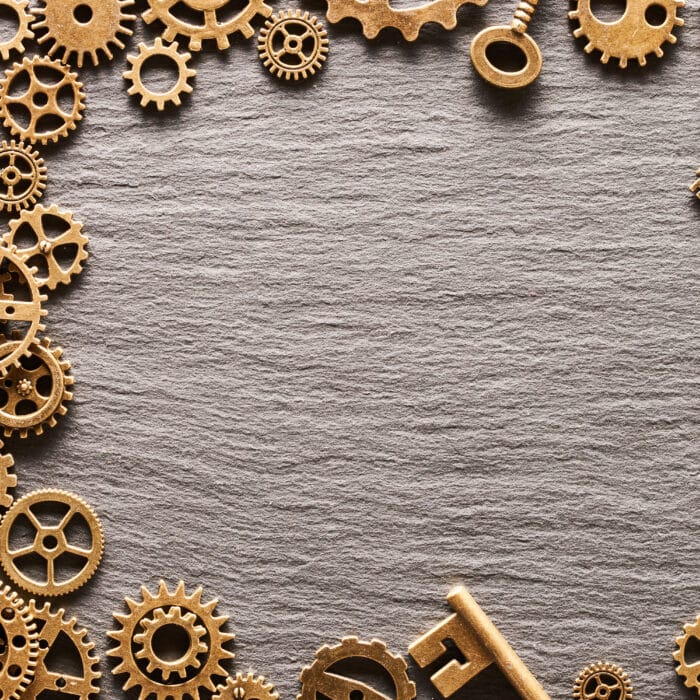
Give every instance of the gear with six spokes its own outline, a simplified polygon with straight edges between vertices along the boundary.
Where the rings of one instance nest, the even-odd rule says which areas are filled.
[[[597,662],[587,666],[581,671],[574,684],[572,697],[578,700],[633,700],[633,689],[631,681],[628,675],[621,667],[605,662]]]
[[[8,8],[12,12],[14,12],[17,18],[17,29],[15,33],[11,38],[0,42],[0,58],[3,60],[8,60],[12,51],[22,54],[25,49],[24,44],[26,40],[34,38],[34,33],[30,28],[32,20],[32,16],[28,10],[29,0],[0,0],[0,7]]]
[[[34,204],[41,198],[46,187],[47,171],[44,161],[36,150],[29,145],[13,141],[3,141],[0,147],[0,211],[18,211]]]
[[[686,657],[686,652],[688,644],[692,642],[700,643],[700,614],[693,623],[685,624],[683,628],[683,634],[675,639],[678,649],[673,653],[673,657],[678,663],[675,671],[680,677],[684,679],[684,683],[687,688],[694,688],[700,696],[700,660],[696,659],[692,661]]]

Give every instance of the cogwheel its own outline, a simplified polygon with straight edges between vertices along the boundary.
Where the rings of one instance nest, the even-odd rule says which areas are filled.
[[[0,522],[0,562],[8,575],[17,585],[36,595],[50,597],[67,594],[84,585],[94,574],[102,557],[104,542],[102,526],[95,512],[86,502],[76,495],[62,490],[45,489],[33,492],[16,501]],[[24,532],[23,527],[27,521],[36,532],[31,543],[15,548],[14,527],[19,517],[20,524],[16,532]],[[60,557],[69,553],[73,560],[79,559],[85,563],[76,573],[75,567],[65,571],[59,578]],[[42,560],[46,567],[46,576],[41,580],[35,578],[35,566],[25,569],[27,559],[34,565],[37,559]],[[70,543],[76,537],[75,528],[76,524],[88,532],[90,545]],[[60,522],[56,525],[54,514],[61,514]],[[53,511],[46,515],[47,510]]]
[[[316,17],[300,10],[287,10],[271,16],[259,33],[258,42],[259,57],[272,74],[287,80],[305,79],[313,75],[322,68],[329,51],[329,43],[326,30]]]
[[[11,52],[15,51],[22,54],[25,50],[24,41],[34,38],[34,34],[30,28],[32,17],[28,10],[29,0],[0,0],[0,7],[8,8],[16,14],[17,18],[17,30],[14,36],[10,39],[0,43],[0,57],[4,60],[8,60]]]
[[[573,33],[576,38],[585,37],[588,41],[584,48],[586,54],[596,50],[601,52],[601,62],[607,64],[611,57],[619,59],[619,67],[626,68],[629,60],[636,59],[641,67],[647,64],[646,55],[654,53],[659,59],[665,54],[661,47],[666,41],[674,45],[678,39],[672,34],[674,27],[683,27],[684,21],[677,16],[678,10],[686,5],[684,0],[627,0],[625,12],[618,21],[610,23],[600,21],[593,13],[591,7],[592,0],[577,0],[577,8],[569,13],[569,18],[578,21],[579,25]],[[646,17],[647,10],[652,7],[662,10],[665,14],[664,20],[658,24],[651,24]]]
[[[38,656],[34,676],[22,696],[22,700],[34,700],[50,692],[52,696],[63,694],[82,700],[88,700],[89,696],[100,692],[96,682],[102,676],[97,669],[99,659],[93,652],[95,645],[87,640],[87,630],[77,626],[77,620],[74,616],[66,621],[64,608],[54,613],[47,602],[40,609],[34,600],[29,600],[29,611],[38,626]],[[77,674],[59,670],[61,658],[65,655],[67,650],[64,645],[66,638],[72,648],[71,660],[76,654],[81,660],[81,670]]]
[[[82,67],[86,55],[90,57],[94,66],[99,64],[99,51],[103,52],[108,60],[112,60],[113,56],[110,46],[115,45],[120,51],[126,47],[118,35],[132,36],[133,30],[123,23],[136,20],[136,16],[124,12],[125,8],[134,4],[134,0],[42,0],[43,5],[32,9],[35,20],[31,28],[45,31],[38,40],[39,45],[48,41],[53,42],[48,51],[49,57],[61,51],[60,59],[67,64],[75,55],[77,67]]]
[[[148,0],[149,8],[142,15],[144,21],[148,24],[158,20],[165,26],[162,36],[167,41],[174,41],[178,34],[189,38],[190,51],[201,51],[203,40],[215,40],[220,51],[230,47],[229,36],[238,31],[246,38],[252,37],[254,32],[251,22],[256,16],[269,17],[272,13],[272,8],[266,4],[264,0],[249,0],[232,18],[227,15],[235,4],[230,0]],[[184,6],[189,12],[201,17],[201,23],[197,24],[181,18],[178,6]],[[220,11],[221,15],[216,14]]]
[[[14,460],[12,455],[8,453],[6,454],[0,454],[0,508],[8,509],[12,504],[13,498],[11,491],[17,486],[17,476],[10,471],[14,466]],[[4,445],[0,440],[0,450]]]
[[[580,673],[574,684],[573,697],[577,700],[632,700],[633,687],[628,675],[621,667],[605,662],[598,662],[585,667]]]
[[[154,101],[159,112],[164,110],[166,103],[171,103],[177,106],[181,104],[180,93],[190,93],[194,90],[187,80],[196,75],[196,71],[188,67],[188,63],[191,58],[191,54],[184,52],[179,54],[177,42],[165,46],[160,38],[156,38],[152,47],[142,43],[138,44],[139,54],[135,56],[127,56],[128,60],[131,65],[131,69],[123,73],[123,78],[131,81],[132,85],[128,88],[128,94],[133,95],[137,94],[141,96],[140,104],[144,108]],[[166,92],[161,93],[152,91],[143,84],[141,72],[142,73],[144,63],[154,56],[168,57],[177,67],[178,78],[174,86]]]
[[[698,199],[700,199],[700,168],[695,172],[698,178],[689,188],[691,192],[695,193]]]
[[[0,147],[0,211],[10,211],[23,209],[32,205],[42,196],[46,187],[47,171],[43,158],[30,146],[13,140],[9,142],[3,141]]]
[[[216,693],[212,696],[211,700],[279,700],[279,694],[271,683],[267,682],[264,676],[255,676],[251,673],[244,675],[238,671],[234,677],[229,677],[224,685],[219,686]]]
[[[700,641],[700,614],[694,622],[684,625],[682,635],[676,638],[677,650],[673,653],[673,657],[678,663],[676,669],[676,673],[684,679],[684,683],[687,688],[694,688],[700,696],[700,661],[690,662],[686,659],[686,647],[691,640]]]
[[[412,700],[416,694],[416,687],[407,674],[407,664],[401,656],[391,654],[384,643],[375,639],[370,642],[364,642],[353,636],[343,638],[340,643],[334,646],[325,645],[317,651],[315,661],[309,666],[303,668],[299,677],[302,683],[301,693],[297,696],[297,700],[316,700],[319,695],[331,700],[346,700],[353,692],[358,691],[365,697],[382,698],[386,700]],[[382,667],[389,675],[394,683],[395,693],[394,698],[389,698],[362,682],[334,673],[330,673],[331,667],[344,659],[366,659]]]
[[[200,700],[200,691],[205,690],[212,692],[216,690],[215,677],[227,675],[220,662],[235,656],[223,646],[233,639],[234,635],[222,631],[222,627],[229,618],[225,616],[215,616],[214,611],[218,603],[216,599],[202,604],[202,588],[198,587],[190,596],[186,594],[184,582],[180,581],[174,592],[170,592],[165,582],[161,580],[156,595],[152,594],[145,586],[141,587],[142,603],[126,598],[129,614],[114,613],[114,617],[121,625],[121,629],[107,634],[119,644],[106,654],[120,660],[113,670],[114,675],[126,674],[127,678],[123,686],[124,691],[136,687],[140,689],[139,700],[144,700],[153,694],[159,700],[182,700],[186,695],[193,700]],[[182,658],[172,663],[167,659],[159,657],[149,640],[149,630],[159,623],[155,613],[160,608],[166,617],[172,610],[177,609],[173,619],[189,620],[177,626],[189,634],[189,647]],[[186,666],[187,671],[184,680],[178,671]],[[145,655],[134,654],[134,649],[147,650]],[[199,632],[199,626],[204,627],[206,635],[203,639]],[[189,613],[195,617],[196,623],[190,624]],[[177,678],[172,680],[171,671],[176,671]],[[205,648],[200,651],[200,643]],[[196,657],[197,665],[192,661]]]
[[[27,246],[17,246],[17,254],[30,266],[41,263],[42,270],[35,275],[38,286],[53,290],[60,284],[69,285],[73,276],[82,272],[82,264],[89,256],[85,249],[89,240],[82,232],[83,227],[82,223],[75,221],[71,212],[60,210],[55,204],[48,208],[40,205],[30,210],[23,211],[19,217],[9,222],[9,232],[3,236],[3,244],[7,247],[15,245],[15,238],[20,230],[25,236],[30,232],[33,239]],[[61,232],[55,235],[46,234],[46,223],[60,221]],[[71,258],[70,262],[60,262],[56,257],[57,251],[70,251]]]

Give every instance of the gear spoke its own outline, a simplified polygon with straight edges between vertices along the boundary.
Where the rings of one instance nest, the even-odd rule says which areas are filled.
[[[11,300],[8,301],[0,300],[0,321],[20,321],[31,322],[36,316],[36,304],[32,302],[17,301]]]
[[[23,557],[33,553],[35,553],[35,547],[32,543],[32,545],[28,545],[17,550],[12,550],[8,553],[12,559],[15,559]]]

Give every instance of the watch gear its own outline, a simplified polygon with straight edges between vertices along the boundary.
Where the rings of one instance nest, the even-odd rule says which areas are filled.
[[[129,95],[139,94],[141,98],[140,103],[143,108],[154,102],[159,111],[164,110],[167,103],[171,103],[178,107],[181,103],[181,93],[190,93],[194,90],[187,80],[196,75],[196,71],[188,66],[192,54],[185,52],[180,53],[178,43],[166,44],[158,36],[151,47],[142,42],[138,46],[139,53],[135,56],[127,56],[128,60],[131,65],[131,69],[123,73],[123,78],[132,82],[128,90]],[[166,92],[154,92],[145,86],[142,79],[142,70],[145,62],[154,56],[165,57],[175,63],[178,75],[175,85]]]
[[[212,696],[211,700],[279,700],[279,694],[271,683],[267,682],[264,676],[255,676],[251,673],[244,675],[238,671],[234,677],[229,677],[224,685],[219,686],[216,693]]]
[[[621,667],[605,662],[597,662],[587,666],[581,671],[574,684],[573,697],[577,700],[633,700],[633,689],[631,681],[626,673]]]
[[[44,30],[37,43],[53,42],[47,53],[50,57],[58,52],[62,61],[68,63],[74,58],[78,67],[82,67],[86,56],[90,57],[94,66],[98,66],[101,51],[109,61],[113,59],[112,44],[122,51],[126,47],[119,35],[131,36],[134,31],[123,23],[136,20],[136,16],[124,13],[124,9],[134,4],[134,0],[42,0],[42,5],[31,10],[35,18],[32,28],[36,30]]]
[[[82,232],[83,224],[74,220],[71,212],[62,210],[55,205],[48,207],[38,205],[31,210],[23,210],[19,217],[9,222],[9,232],[4,235],[2,240],[5,246],[17,245],[17,253],[29,266],[39,265],[39,271],[34,275],[38,286],[53,290],[60,284],[69,285],[73,276],[82,272],[82,264],[89,257],[86,248],[89,239]],[[47,233],[48,224],[60,222],[60,234]],[[20,245],[20,231],[25,240],[29,233],[31,239],[27,245]],[[59,260],[56,256],[65,253],[69,255],[69,261]]]
[[[629,60],[636,59],[641,67],[647,64],[646,55],[653,53],[660,59],[664,54],[662,46],[666,41],[674,45],[678,39],[672,34],[674,27],[683,27],[684,21],[677,16],[678,10],[686,5],[684,0],[627,0],[624,15],[616,22],[603,22],[596,17],[591,8],[592,0],[577,0],[577,8],[569,13],[569,18],[578,21],[579,25],[573,33],[576,38],[584,37],[588,40],[584,48],[586,54],[596,50],[601,52],[601,62],[607,64],[611,57],[619,59],[620,68],[625,68]],[[651,24],[645,15],[652,6],[664,11],[665,19],[659,24]]]
[[[400,656],[390,653],[384,643],[375,639],[370,642],[361,641],[356,637],[344,637],[339,644],[332,646],[324,645],[317,651],[315,660],[311,665],[303,668],[299,677],[302,684],[301,693],[297,696],[297,700],[317,700],[318,695],[331,700],[346,700],[358,691],[363,697],[382,698],[386,700],[412,700],[416,694],[415,684],[408,678],[406,661]],[[393,681],[395,693],[392,699],[360,681],[331,672],[332,667],[338,663],[348,659],[363,659],[378,665],[386,671]]]
[[[677,650],[673,653],[673,657],[678,663],[675,670],[678,675],[684,679],[684,683],[687,688],[694,688],[700,696],[700,660],[690,661],[686,656],[686,652],[687,646],[691,641],[696,643],[700,642],[700,614],[693,623],[684,624],[682,635],[676,638]]]
[[[178,34],[189,38],[189,50],[200,51],[204,40],[215,40],[220,51],[230,47],[229,36],[238,31],[246,38],[252,37],[254,32],[251,22],[256,16],[269,17],[272,13],[272,8],[266,4],[264,0],[246,0],[241,9],[230,17],[231,8],[238,6],[230,0],[148,0],[149,7],[142,15],[144,21],[148,24],[158,20],[165,26],[162,36],[166,41],[174,41]],[[183,19],[180,10],[184,7],[190,13],[201,19],[200,23],[187,19]]]
[[[28,10],[29,0],[0,0],[0,7],[8,8],[16,14],[17,18],[17,29],[13,37],[8,40],[0,42],[0,58],[5,61],[9,59],[11,52],[23,53],[25,49],[24,45],[25,41],[34,37],[34,32],[29,28],[32,21],[32,16]]]
[[[7,509],[12,505],[13,497],[11,491],[17,486],[17,476],[11,471],[14,466],[14,457],[9,453],[0,454],[0,508]],[[4,445],[0,440],[0,450]]]
[[[29,603],[29,611],[38,626],[38,656],[33,678],[22,695],[22,700],[35,700],[49,693],[54,697],[58,695],[66,695],[79,700],[88,700],[89,696],[100,692],[96,681],[102,676],[97,669],[99,659],[94,653],[95,645],[87,639],[87,629],[77,626],[77,618],[65,619],[65,610],[61,608],[55,613],[47,602],[40,609],[33,599]],[[70,663],[70,671],[66,671],[67,662],[80,657],[80,669],[78,673]],[[66,663],[61,665],[61,659],[67,656]]]
[[[38,596],[51,597],[70,593],[85,584],[95,572],[102,557],[104,541],[102,526],[95,512],[86,502],[76,495],[62,490],[46,489],[33,492],[16,501],[0,521],[0,562],[11,580],[19,586]],[[84,561],[82,568],[70,567],[59,578],[61,558],[65,554],[72,555],[71,559]],[[28,521],[35,533],[30,543],[15,546],[18,536],[25,534],[25,525]],[[90,543],[86,548],[75,532],[80,519],[89,533]],[[46,574],[42,581],[36,578],[36,560],[43,560]],[[58,525],[54,513],[47,514],[47,510],[58,511],[62,511]],[[23,566],[25,558],[33,565],[25,570]],[[73,539],[81,541],[81,545],[70,543]],[[25,535],[23,541],[30,541]]]
[[[153,695],[159,700],[182,700],[186,696],[192,700],[199,700],[201,690],[216,692],[214,678],[228,675],[220,663],[235,656],[224,647],[235,635],[222,631],[223,625],[229,620],[228,616],[215,616],[214,611],[218,603],[217,598],[202,604],[202,588],[198,587],[191,595],[187,595],[184,582],[180,581],[174,591],[170,592],[165,582],[161,580],[157,592],[153,595],[145,586],[141,586],[142,602],[126,598],[129,614],[113,613],[121,628],[108,634],[118,645],[106,653],[120,661],[113,669],[114,675],[127,674],[123,690],[139,687],[139,700],[145,700]],[[163,618],[155,613],[160,609],[167,616],[175,609],[172,618],[177,626],[187,634],[188,647],[175,662],[160,656],[151,641],[150,632]],[[184,667],[187,671],[184,679],[179,673]],[[205,636],[200,636],[199,627],[205,628]],[[190,614],[195,617],[196,623],[191,622]]]
[[[12,366],[0,384],[0,424],[3,428],[5,437],[10,437],[16,432],[22,438],[27,438],[31,432],[41,435],[46,427],[54,428],[57,423],[56,416],[67,414],[66,403],[74,397],[69,389],[73,383],[73,379],[68,373],[71,367],[70,363],[62,359],[63,351],[60,347],[51,348],[51,341],[47,336],[37,342],[33,342],[28,349],[29,355],[23,355],[19,360],[19,366]],[[0,336],[0,357],[14,351],[20,340],[6,340]]]
[[[0,211],[18,211],[34,204],[41,198],[46,187],[47,171],[43,158],[31,146],[13,140],[9,142],[3,141],[0,147]]]
[[[14,135],[34,143],[58,142],[59,138],[67,137],[71,130],[75,130],[85,108],[82,87],[77,75],[59,61],[46,57],[34,56],[33,58],[25,57],[21,64],[17,63],[5,71],[5,77],[0,80],[0,115],[4,124]],[[68,112],[59,103],[59,93],[63,94],[70,93],[71,106]],[[55,82],[48,82],[47,75],[54,75]],[[17,86],[23,91],[18,96],[14,91]]]
[[[271,16],[260,31],[258,39],[258,48],[260,59],[273,75],[288,80],[306,79],[322,68],[329,52],[329,43],[326,30],[316,17],[300,10],[285,10]]]

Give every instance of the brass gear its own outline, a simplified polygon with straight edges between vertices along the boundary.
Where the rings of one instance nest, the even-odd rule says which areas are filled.
[[[22,700],[36,700],[45,692],[51,692],[52,696],[65,694],[80,700],[88,700],[89,696],[100,692],[96,683],[102,674],[97,670],[98,658],[94,653],[94,644],[87,639],[87,629],[77,626],[77,618],[65,619],[65,610],[61,608],[55,613],[47,602],[40,609],[34,600],[29,600],[29,611],[38,626],[38,656],[34,676],[22,695]],[[47,660],[51,662],[50,655],[56,641],[61,646],[66,637],[81,661],[81,672],[76,674],[53,670],[53,663],[47,664]]]
[[[326,30],[316,17],[297,9],[282,11],[271,16],[260,31],[258,39],[258,48],[260,59],[273,75],[288,80],[306,79],[322,68],[329,51],[329,43]]]
[[[135,56],[127,56],[128,61],[131,65],[131,69],[123,73],[123,78],[132,82],[128,90],[129,95],[139,94],[141,98],[140,103],[143,108],[154,102],[159,111],[164,110],[167,103],[171,103],[178,107],[181,103],[181,93],[191,93],[193,89],[188,80],[196,75],[196,71],[187,66],[192,54],[177,51],[179,47],[177,42],[165,45],[159,36],[150,47],[141,42],[138,46],[139,53]],[[141,75],[144,63],[155,55],[168,58],[176,65],[178,76],[176,83],[171,89],[163,93],[154,92],[144,85]]]
[[[45,31],[38,40],[39,45],[49,41],[53,42],[48,51],[49,57],[61,51],[60,59],[68,64],[75,55],[77,67],[82,67],[86,56],[90,56],[94,67],[99,64],[99,52],[103,52],[108,61],[113,59],[111,45],[115,45],[120,51],[126,47],[119,35],[131,36],[134,31],[123,23],[136,20],[136,16],[124,12],[125,8],[134,4],[134,0],[42,0],[42,6],[32,9],[35,20],[31,28]]]
[[[85,108],[82,83],[78,81],[78,76],[60,62],[47,57],[34,56],[24,58],[21,64],[17,63],[5,71],[5,77],[0,80],[0,115],[4,124],[13,134],[33,143],[58,142],[59,138],[67,137],[71,130],[75,130]],[[70,111],[64,111],[58,101],[58,95],[64,88],[71,91],[72,101]],[[20,95],[13,94],[13,85],[25,79],[28,83],[28,89]],[[60,127],[53,124],[42,131],[41,124],[47,116],[57,117],[61,122]],[[30,116],[26,126],[17,118],[19,114]],[[46,81],[47,72],[56,75],[56,81],[51,83]],[[41,78],[36,72],[40,68]]]
[[[695,193],[697,198],[700,199],[700,168],[698,168],[696,172],[697,180],[695,180],[693,184],[691,184],[689,188],[691,192]]]
[[[16,34],[10,39],[0,43],[0,58],[5,61],[8,60],[12,51],[23,53],[25,49],[24,44],[26,40],[34,38],[34,33],[30,30],[30,25],[32,21],[32,16],[28,10],[29,0],[0,0],[0,7],[8,8],[17,15],[18,24]]]
[[[633,700],[633,689],[631,681],[626,673],[621,667],[605,662],[597,662],[587,666],[581,671],[574,684],[573,697],[577,700]]]
[[[224,648],[225,644],[233,639],[234,635],[222,631],[222,627],[227,620],[228,616],[215,616],[214,611],[218,603],[216,599],[202,604],[202,588],[198,587],[191,595],[187,595],[184,582],[180,581],[174,591],[170,592],[165,582],[161,580],[156,594],[152,594],[145,586],[141,586],[142,603],[126,597],[126,603],[129,609],[129,614],[114,613],[114,617],[121,625],[121,629],[107,634],[119,644],[106,653],[120,661],[111,671],[116,675],[127,674],[123,689],[139,688],[139,700],[145,700],[153,695],[159,700],[182,700],[186,695],[193,700],[199,700],[201,690],[216,691],[215,677],[227,675],[220,662],[233,657],[233,653]],[[152,617],[157,609],[162,609],[166,614],[175,607],[195,615],[199,624],[205,628],[207,635],[205,643],[206,649],[199,660],[201,665],[195,669],[190,668],[185,679],[178,678],[173,682],[167,682],[159,669],[163,664],[163,659],[155,659],[154,670],[149,673],[143,659],[138,659],[134,652],[140,630],[147,630],[148,622],[144,627],[144,622]]]
[[[700,696],[700,661],[690,662],[686,659],[686,647],[691,640],[700,641],[700,614],[694,622],[684,625],[682,635],[676,638],[677,649],[673,654],[673,658],[679,663],[675,670],[680,677],[684,679],[684,683],[687,688],[694,688]]]
[[[73,277],[82,271],[82,264],[89,256],[85,249],[89,240],[82,232],[83,224],[74,220],[71,212],[62,210],[55,205],[48,207],[38,205],[32,209],[22,211],[19,217],[9,222],[9,232],[4,235],[2,241],[6,247],[16,245],[18,255],[30,265],[34,265],[39,257],[44,262],[46,273],[39,272],[34,276],[38,285],[54,291],[59,284],[69,285]],[[26,247],[21,247],[15,243],[17,231],[30,229],[35,239]],[[72,246],[73,257],[69,264],[63,264],[56,259],[56,252],[64,246]],[[49,219],[60,220],[64,229],[56,236],[47,235],[45,223]]]
[[[13,496],[11,492],[17,485],[17,476],[11,471],[14,466],[14,458],[10,453],[0,454],[0,508],[7,509],[13,504]],[[4,445],[0,440],[0,450]]]
[[[416,687],[407,674],[407,664],[402,657],[389,652],[383,642],[375,639],[370,642],[361,641],[356,637],[350,636],[342,639],[340,643],[334,646],[323,645],[316,653],[316,658],[312,664],[303,668],[299,677],[302,684],[301,693],[297,696],[297,700],[316,700],[319,695],[331,700],[346,700],[355,691],[359,691],[365,697],[389,700],[412,700],[416,694]],[[380,693],[364,683],[329,671],[333,665],[347,659],[365,659],[382,667],[389,675],[394,683],[395,695],[391,698]]]
[[[678,39],[672,33],[674,28],[683,26],[684,21],[677,16],[678,10],[686,5],[684,0],[627,0],[624,15],[616,22],[603,22],[594,15],[591,8],[591,0],[577,0],[577,8],[569,13],[569,19],[578,21],[579,25],[573,33],[576,38],[584,37],[588,40],[583,50],[587,53],[597,50],[601,52],[601,62],[607,64],[611,57],[619,59],[619,67],[626,68],[629,60],[636,59],[641,67],[647,64],[646,55],[653,53],[660,59],[664,54],[662,46],[666,41],[674,45]],[[660,6],[666,13],[666,19],[660,25],[651,25],[644,14],[652,6]]]
[[[216,693],[212,696],[211,700],[279,700],[279,694],[271,683],[267,682],[264,676],[255,676],[251,673],[244,675],[238,671],[234,677],[229,677],[224,685],[219,686]]]
[[[217,15],[218,10],[224,11],[232,4],[231,0],[148,0],[149,7],[142,15],[144,21],[149,25],[158,19],[165,27],[162,36],[167,41],[174,41],[178,34],[189,38],[189,50],[200,51],[204,40],[215,40],[220,51],[230,47],[229,36],[238,31],[246,38],[252,37],[254,32],[251,22],[257,15],[267,18],[272,14],[272,8],[263,0],[247,0],[247,4],[233,17],[222,19]],[[178,5],[184,5],[189,11],[201,15],[201,24],[196,24],[182,18],[174,12]]]
[[[104,542],[102,526],[95,512],[85,501],[76,495],[62,490],[45,489],[32,492],[16,501],[0,521],[0,562],[11,580],[19,586],[38,596],[51,597],[70,593],[85,584],[95,572],[102,557]],[[69,543],[66,530],[76,516],[80,516],[89,529],[91,545],[87,548]],[[13,527],[19,516],[24,516],[36,532],[32,543],[18,548],[12,546]],[[59,505],[69,507],[58,524],[43,524],[41,519],[31,508],[37,505]],[[22,571],[22,559],[31,555],[34,559],[38,557],[46,562],[46,581],[41,581],[33,577],[33,573]],[[86,562],[77,573],[72,569],[59,581],[56,564],[64,554],[69,554]]]
[[[9,142],[3,141],[0,147],[0,211],[10,211],[24,209],[36,203],[37,199],[41,198],[46,187],[47,171],[43,158],[31,146],[13,140]]]

